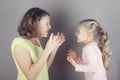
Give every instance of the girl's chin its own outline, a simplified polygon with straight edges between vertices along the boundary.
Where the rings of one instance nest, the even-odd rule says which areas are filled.
[[[49,36],[45,35],[40,37],[45,37],[45,38]]]
[[[82,41],[78,40],[76,41],[79,43]]]
[[[39,37],[45,37],[45,38],[49,36],[46,34],[47,35],[42,35]]]
[[[77,41],[77,43],[80,43],[80,41]]]

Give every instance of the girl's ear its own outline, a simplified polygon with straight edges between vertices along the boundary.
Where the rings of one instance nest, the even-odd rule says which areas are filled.
[[[92,32],[88,32],[88,37],[92,37],[93,35],[93,33]]]

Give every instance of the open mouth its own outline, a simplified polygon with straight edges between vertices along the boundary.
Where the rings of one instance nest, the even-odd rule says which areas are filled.
[[[47,35],[49,32],[50,31],[46,31]]]

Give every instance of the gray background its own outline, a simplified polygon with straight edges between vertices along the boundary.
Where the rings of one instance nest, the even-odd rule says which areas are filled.
[[[97,20],[104,28],[107,32],[108,32],[111,43],[111,47],[113,51],[113,54],[111,63],[111,67],[110,71],[107,71],[108,76],[108,80],[120,80],[120,57],[120,50],[119,46],[120,36],[120,9],[119,11],[120,5],[120,1],[118,0],[0,0],[0,80],[16,80],[17,76],[17,71],[12,58],[10,49],[11,43],[14,37],[18,36],[17,30],[17,26],[18,26],[23,16],[23,15],[29,8],[34,7],[39,7],[46,10],[47,11],[51,14],[51,22],[52,28],[51,32],[55,32],[59,31],[64,33],[66,37],[66,41],[59,49],[54,62],[52,66],[49,71],[50,80],[83,80],[83,73],[79,73],[74,71],[73,67],[67,62],[66,57],[67,49],[72,48],[80,52],[81,52],[81,49],[82,45],[78,45],[75,38],[74,34],[76,29],[76,24],[81,20],[87,18],[92,18]],[[42,42],[43,48],[45,44],[47,39],[42,39]]]

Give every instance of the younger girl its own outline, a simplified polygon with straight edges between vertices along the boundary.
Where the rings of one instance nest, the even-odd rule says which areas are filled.
[[[75,67],[75,71],[82,72],[86,73],[85,74],[85,80],[107,80],[106,76],[106,72],[105,69],[108,70],[109,68],[109,60],[110,62],[112,52],[110,50],[109,45],[109,41],[107,36],[107,32],[105,32],[103,28],[101,28],[100,24],[96,21],[92,19],[85,19],[87,20],[83,20],[78,24],[77,29],[76,35],[77,39],[78,44],[79,43],[81,42],[85,44],[85,45],[84,49],[83,47],[82,58],[79,56],[78,55],[75,51],[71,49],[68,51],[68,55],[67,60]]]

